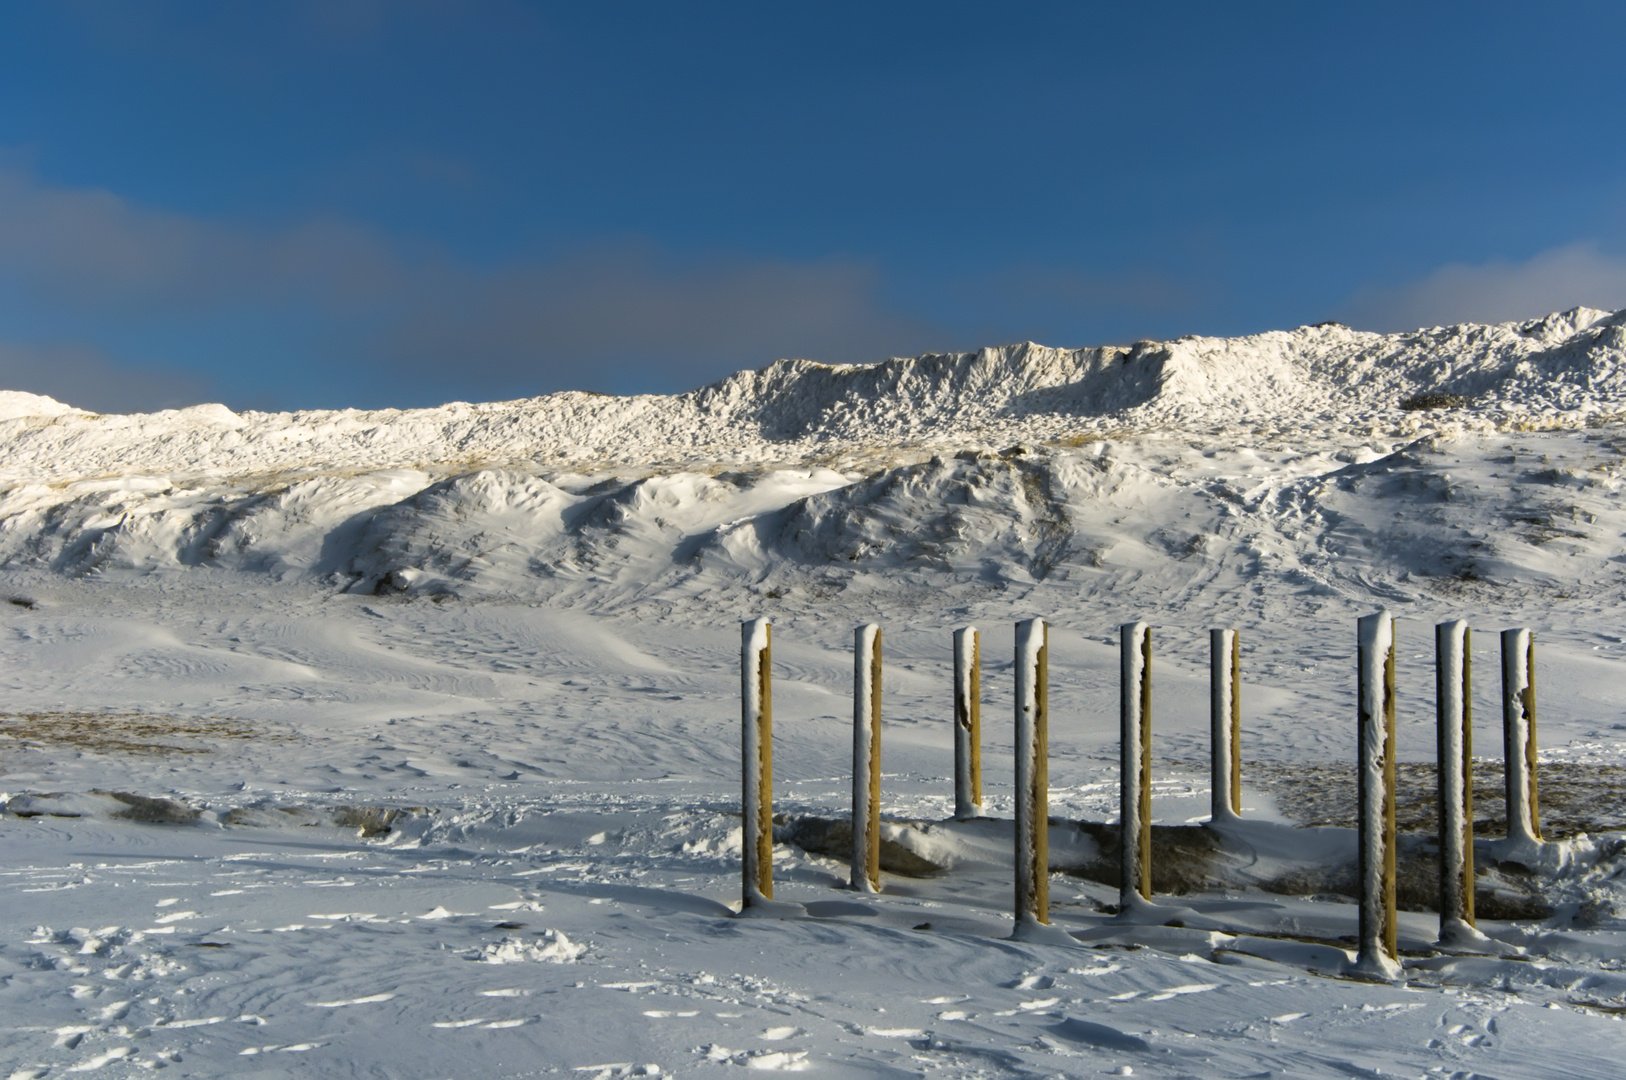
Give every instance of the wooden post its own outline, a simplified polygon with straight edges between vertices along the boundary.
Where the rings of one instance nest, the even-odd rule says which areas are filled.
[[[954,719],[955,818],[961,820],[976,818],[982,815],[982,797],[980,747],[980,634],[973,626],[956,629],[953,635],[954,667]]]
[[[1121,762],[1120,779],[1121,863],[1120,914],[1126,913],[1135,903],[1150,900],[1151,886],[1151,629],[1143,622],[1134,622],[1121,625]]]
[[[882,678],[881,629],[874,624],[865,624],[855,629],[853,782],[851,887],[859,892],[874,893],[880,890],[880,830],[879,826],[881,733],[880,728]]]
[[[1534,638],[1529,629],[1508,629],[1501,633],[1504,740],[1508,839],[1534,845],[1542,842],[1538,810],[1536,708],[1534,681]]]
[[[1043,619],[1029,619],[1016,624],[1016,682],[1015,715],[1016,742],[1015,785],[1016,877],[1015,918],[1018,925],[1029,922],[1048,924],[1048,813],[1047,690],[1048,628]]]
[[[1238,819],[1241,813],[1240,703],[1240,657],[1239,636],[1235,630],[1215,629],[1210,631],[1211,651],[1211,822],[1222,822]]]
[[[1358,624],[1358,813],[1360,894],[1358,971],[1368,975],[1391,979],[1399,976],[1396,910],[1395,775],[1395,626],[1391,613],[1384,611],[1361,618]]]
[[[1471,633],[1468,624],[1460,620],[1436,624],[1437,752],[1439,839],[1441,864],[1440,941],[1447,942],[1468,938],[1475,922],[1472,784]]]
[[[772,732],[770,623],[765,617],[742,622],[742,818],[743,908],[772,899]]]

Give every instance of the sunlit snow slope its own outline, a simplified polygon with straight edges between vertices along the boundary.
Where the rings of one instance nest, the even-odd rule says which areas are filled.
[[[1626,849],[1618,798],[1626,755],[1626,314],[1578,310],[1528,323],[1372,335],[1339,326],[1069,352],[1027,345],[842,368],[789,360],[677,397],[560,396],[404,412],[234,413],[218,405],[143,416],[99,416],[26,393],[0,400],[0,1076],[242,1076],[719,1077],[776,1069],[826,1077],[1251,1076],[1617,1077],[1626,984]],[[1242,636],[1243,817],[1221,853],[1157,864],[1186,878],[1176,926],[1114,924],[1115,888],[1094,876],[1118,808],[1118,623],[1154,623],[1153,817],[1161,830],[1208,816],[1209,626],[1236,626]],[[1353,933],[1354,618],[1383,606],[1399,618],[1398,705],[1406,988],[1342,980]],[[1503,956],[1438,954],[1426,872],[1435,745],[1432,624],[1457,617],[1473,623],[1481,923]],[[1012,620],[1049,619],[1051,918],[1070,939],[1011,941]],[[805,905],[805,920],[735,920],[740,868],[738,617],[773,619],[776,900]],[[886,863],[881,896],[854,898],[834,834],[851,804],[853,624],[873,620],[884,628],[882,812],[888,841],[945,872],[918,879]],[[1500,751],[1495,629],[1535,629],[1546,852],[1534,867],[1505,865],[1491,761]],[[982,627],[985,820],[952,824],[950,629]]]
[[[768,591],[794,605],[881,573],[889,590],[973,595],[1050,581],[1136,603],[1214,604],[1247,610],[1260,589],[1395,600],[1432,590],[1554,595],[1617,577],[1618,416],[1626,415],[1626,315],[1580,309],[1533,322],[1376,335],[1331,325],[1232,339],[1194,338],[1070,352],[1027,345],[842,368],[788,360],[679,396],[618,398],[572,393],[514,402],[405,411],[236,414],[218,405],[132,417],[92,415],[33,395],[0,393],[0,561],[80,576],[211,567],[314,580],[343,591],[569,600],[594,606],[673,605],[698,592],[739,611]]]

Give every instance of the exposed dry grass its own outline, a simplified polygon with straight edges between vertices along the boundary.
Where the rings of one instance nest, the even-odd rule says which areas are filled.
[[[193,717],[140,713],[101,713],[62,711],[56,712],[0,713],[0,753],[27,749],[46,750],[69,747],[96,754],[154,756],[174,754],[205,754],[213,751],[221,740],[240,740],[259,735],[245,722],[211,717]]]
[[[1544,762],[1538,769],[1538,804],[1543,835],[1549,839],[1626,829],[1626,766]],[[1271,795],[1284,816],[1300,825],[1356,827],[1357,789],[1354,765],[1305,764],[1287,766],[1249,765],[1244,768],[1244,784],[1256,784]],[[1396,773],[1397,828],[1403,832],[1434,833],[1438,827],[1435,765],[1427,763],[1398,763]],[[1475,830],[1480,835],[1499,836],[1505,829],[1505,788],[1501,761],[1475,760],[1473,777]]]

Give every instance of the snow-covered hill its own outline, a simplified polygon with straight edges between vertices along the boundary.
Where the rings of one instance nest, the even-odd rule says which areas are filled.
[[[217,405],[142,416],[99,416],[30,394],[0,393],[0,709],[0,1066],[31,1080],[96,1069],[125,1076],[178,1065],[190,1076],[728,1076],[744,1067],[846,1077],[1554,1075],[1613,1078],[1626,991],[1626,842],[1617,832],[1626,744],[1626,316],[1582,309],[1528,323],[1370,335],[1339,326],[1072,351],[1026,345],[844,368],[788,360],[671,398],[574,395],[410,411],[237,414]],[[1345,895],[1350,833],[1289,825],[1342,819],[1353,781],[1355,617],[1383,606],[1398,616],[1402,818],[1428,824],[1434,740],[1432,624],[1461,616],[1474,625],[1479,754],[1499,754],[1495,628],[1535,628],[1544,803],[1555,838],[1539,865],[1491,869],[1483,921],[1505,956],[1434,955],[1428,874],[1409,882],[1401,935],[1411,986],[1379,988],[1339,979],[1356,913]],[[1153,816],[1166,827],[1207,816],[1208,627],[1237,626],[1243,643],[1244,817],[1188,882],[1180,926],[1121,928],[1098,908],[1117,894],[1090,876],[1117,808],[1118,623],[1156,623]],[[949,630],[983,627],[984,774],[995,819],[1011,807],[1011,620],[1050,619],[1052,917],[1073,939],[1009,942],[1008,823],[951,824]],[[807,920],[738,921],[738,617],[773,618],[779,897],[806,904]],[[852,625],[873,619],[884,627],[883,800],[887,840],[949,869],[856,901],[822,837],[850,799]],[[1495,795],[1479,792],[1482,866],[1500,857]],[[1407,859],[1427,863],[1427,827],[1407,837]]]
[[[668,466],[686,461],[797,463],[863,446],[941,447],[1016,439],[1039,441],[1110,431],[1276,429],[1345,433],[1374,427],[1406,430],[1400,401],[1430,392],[1469,398],[1468,416],[1481,423],[1612,415],[1626,404],[1626,314],[1579,309],[1527,323],[1442,328],[1395,335],[1363,333],[1335,324],[1230,339],[1192,337],[1130,346],[1061,351],[1032,344],[843,367],[787,360],[676,396],[613,397],[571,392],[512,402],[409,410],[236,414],[218,405],[132,416],[94,416],[35,395],[0,396],[0,439],[5,447],[0,483],[64,483],[84,478],[129,475],[222,479],[413,467],[443,475],[478,464],[587,469]]]
[[[615,606],[707,586],[737,597],[834,588],[876,570],[896,584],[964,591],[1059,580],[1116,594],[1151,573],[1162,591],[1305,577],[1353,594],[1392,597],[1416,592],[1418,578],[1495,582],[1513,591],[1612,582],[1619,468],[1614,418],[1626,415],[1626,316],[1580,309],[1529,323],[1376,336],[1333,325],[1234,339],[1193,339],[1067,352],[1028,345],[843,368],[787,360],[677,397],[616,398],[570,393],[516,402],[407,411],[236,415],[218,405],[140,416],[98,416],[15,393],[0,405],[0,561],[80,576],[209,566],[307,580],[348,591],[542,599]]]

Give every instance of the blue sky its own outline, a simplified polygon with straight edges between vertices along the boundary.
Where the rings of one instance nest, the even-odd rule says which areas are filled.
[[[0,384],[111,412],[220,399],[235,408],[411,406],[581,389],[620,393],[680,390],[787,355],[847,363],[1024,340],[1067,346],[1284,328],[1330,318],[1373,329],[1527,317],[1578,304],[1626,308],[1626,93],[1614,47],[1626,34],[1626,5],[1195,3],[694,5],[314,0],[277,3],[20,0],[0,7]]]

